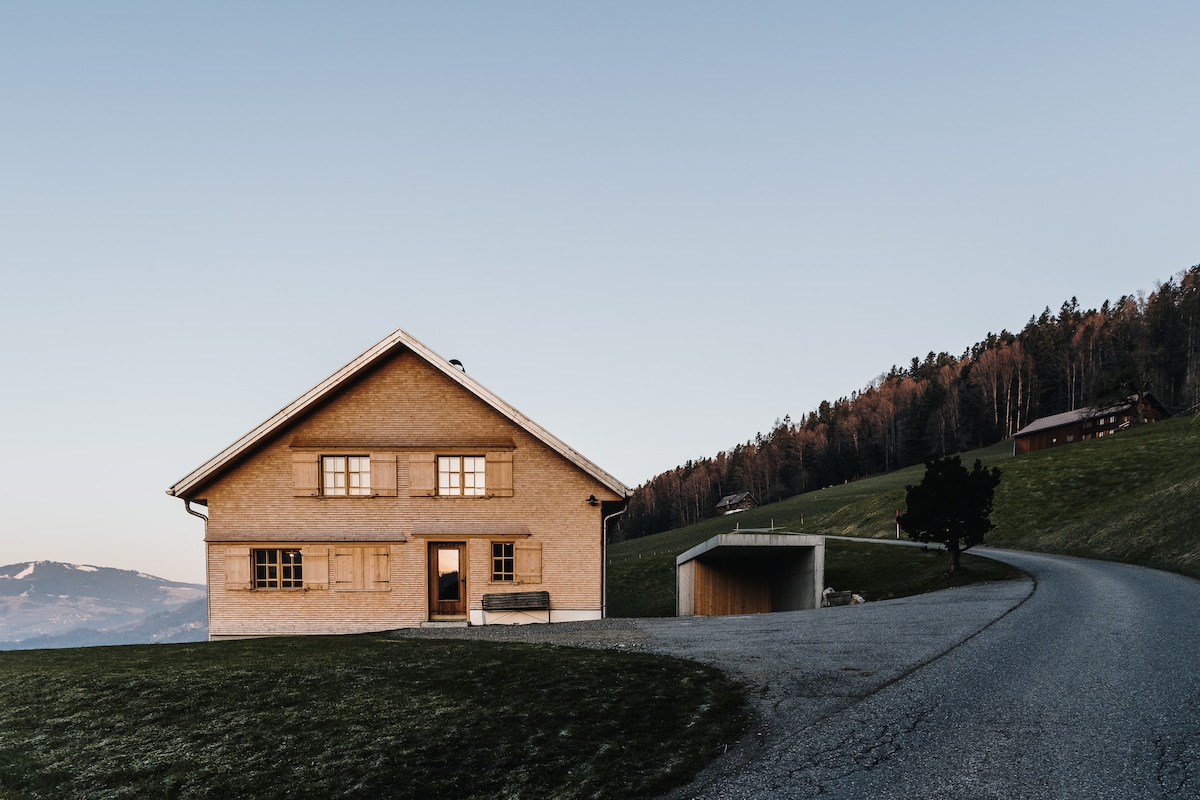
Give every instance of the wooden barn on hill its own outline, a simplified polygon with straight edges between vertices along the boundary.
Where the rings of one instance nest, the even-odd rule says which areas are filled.
[[[735,513],[755,508],[758,504],[757,500],[748,492],[742,492],[724,496],[715,507],[716,513],[722,515]]]
[[[1095,438],[1101,438],[1138,423],[1139,416],[1142,422],[1151,423],[1171,416],[1168,410],[1164,407],[1151,394],[1147,393],[1127,403],[1105,409],[1085,408],[1040,418],[1034,421],[1014,434],[1014,451],[1017,455]]]

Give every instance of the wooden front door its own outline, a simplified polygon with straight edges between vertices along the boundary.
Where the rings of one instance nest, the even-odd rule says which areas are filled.
[[[464,556],[466,546],[462,543],[430,543],[429,548],[429,567],[430,619],[465,619],[467,615],[467,587]]]

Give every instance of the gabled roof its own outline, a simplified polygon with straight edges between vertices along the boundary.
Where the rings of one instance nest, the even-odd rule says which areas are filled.
[[[169,488],[166,494],[187,498],[191,492],[206,483],[251,449],[343,387],[355,377],[398,348],[402,348],[414,354],[487,404],[616,494],[626,498],[631,492],[624,484],[497,396],[477,381],[401,329],[389,335]]]
[[[1137,403],[1157,408],[1165,415],[1169,416],[1169,412],[1163,407],[1151,393],[1147,392],[1139,396],[1131,396],[1127,402],[1103,408],[1087,407],[1039,418],[1035,420],[1013,434],[1014,438],[1083,421],[1092,418],[1123,412],[1130,409]]]
[[[715,507],[718,508],[735,505],[741,502],[747,498],[756,503],[758,502],[751,496],[749,492],[743,492],[724,496]]]
[[[1035,420],[1014,434],[1014,437],[1028,435],[1040,431],[1059,427],[1081,421],[1096,415],[1099,413],[1096,409],[1084,408],[1039,418]]]

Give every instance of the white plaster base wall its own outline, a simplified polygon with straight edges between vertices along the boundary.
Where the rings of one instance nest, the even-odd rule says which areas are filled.
[[[505,611],[495,612],[472,609],[469,616],[470,625],[475,626],[494,624],[519,624],[573,622],[599,620],[603,618],[600,610],[578,610],[564,609],[545,611]]]
[[[602,619],[602,612],[598,609],[584,609],[580,610],[551,610],[551,622],[564,622],[587,621],[598,620]]]
[[[499,624],[506,625],[538,623],[548,623],[550,619],[550,610],[518,610],[488,611],[484,610],[482,614],[482,625],[489,625]],[[473,619],[471,624],[476,624]]]

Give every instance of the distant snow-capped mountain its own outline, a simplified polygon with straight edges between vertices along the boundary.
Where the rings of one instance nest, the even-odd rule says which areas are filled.
[[[167,641],[199,641],[206,638],[205,586],[171,581],[135,571],[48,561],[37,561],[0,566],[0,648],[62,646]]]

